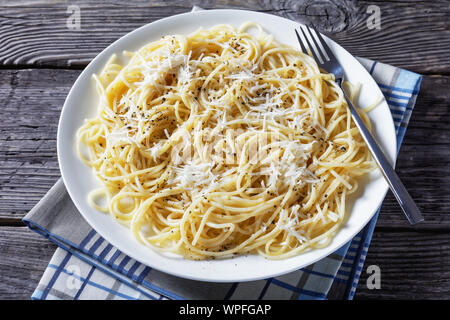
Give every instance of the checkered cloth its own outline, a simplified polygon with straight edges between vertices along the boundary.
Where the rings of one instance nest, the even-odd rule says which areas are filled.
[[[236,283],[211,283],[184,279],[166,274],[135,261],[111,245],[86,223],[72,202],[61,178],[23,220],[32,230],[47,238],[58,246],[33,295],[33,299],[197,299],[256,299],[352,299],[355,292],[379,213],[375,215],[368,225],[348,243],[329,256],[309,266],[288,274],[264,280]],[[391,111],[397,135],[397,143],[399,149],[419,91],[421,79],[420,75],[388,65],[361,58],[358,58],[377,82],[387,101]]]

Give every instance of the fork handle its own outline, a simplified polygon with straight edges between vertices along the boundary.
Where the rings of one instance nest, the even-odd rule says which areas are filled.
[[[362,119],[344,91],[344,95],[351,112],[353,119],[368,147],[371,153],[382,173],[388,183],[390,188],[400,205],[408,220],[411,225],[418,223],[424,220],[424,219],[419,209],[407,191],[400,179],[391,165],[380,147],[364,123]]]

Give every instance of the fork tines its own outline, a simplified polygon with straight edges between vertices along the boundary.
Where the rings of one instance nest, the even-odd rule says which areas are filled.
[[[309,38],[305,32],[303,27],[299,28],[303,36],[304,40],[301,37],[296,28],[295,30],[296,34],[301,47],[302,52],[306,54],[312,55],[317,62],[324,63],[331,60],[334,56],[331,51],[327,44],[320,33],[313,27],[304,26],[308,30]],[[317,37],[319,41],[316,40],[316,36]],[[311,28],[313,31],[312,33]]]

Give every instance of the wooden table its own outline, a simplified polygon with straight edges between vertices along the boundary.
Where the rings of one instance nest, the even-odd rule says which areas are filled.
[[[377,298],[400,299],[418,298],[437,299],[450,298],[450,96],[450,5],[449,1],[242,1],[235,0],[209,1],[98,1],[94,3],[83,1],[38,0],[34,1],[0,0],[0,299],[29,299],[56,247],[50,242],[30,231],[22,224],[21,219],[40,199],[60,176],[56,154],[57,125],[62,105],[69,90],[77,77],[90,60],[119,37],[140,26],[164,17],[189,11],[193,4],[209,9],[218,8],[238,8],[266,12],[311,24],[330,36],[355,55],[370,58],[423,74],[421,90],[398,159],[397,171],[425,215],[426,221],[418,226],[410,227],[391,193],[384,201],[355,299],[373,299]],[[381,290],[369,290],[366,285],[366,267],[374,264],[381,268]],[[68,5],[77,5],[81,11],[81,30],[71,30],[67,28]],[[375,4],[381,9],[381,30],[367,28],[368,6]]]

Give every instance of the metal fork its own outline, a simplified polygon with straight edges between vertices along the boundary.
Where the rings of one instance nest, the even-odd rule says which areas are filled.
[[[348,97],[344,90],[342,90],[348,105],[350,109],[353,120],[358,128],[370,151],[394,195],[398,201],[410,224],[413,225],[424,220],[420,211],[384,154],[382,150],[366,126]],[[334,74],[336,83],[341,87],[345,79],[343,69],[339,62],[319,32],[313,28],[306,27],[314,46],[311,42],[301,27],[300,27],[304,40],[302,40],[297,30],[295,31],[303,53],[308,54],[308,47],[313,57],[320,67],[326,71]],[[316,40],[316,36],[319,41],[319,44]],[[315,37],[311,29],[314,31]],[[321,44],[322,48],[318,45]]]

